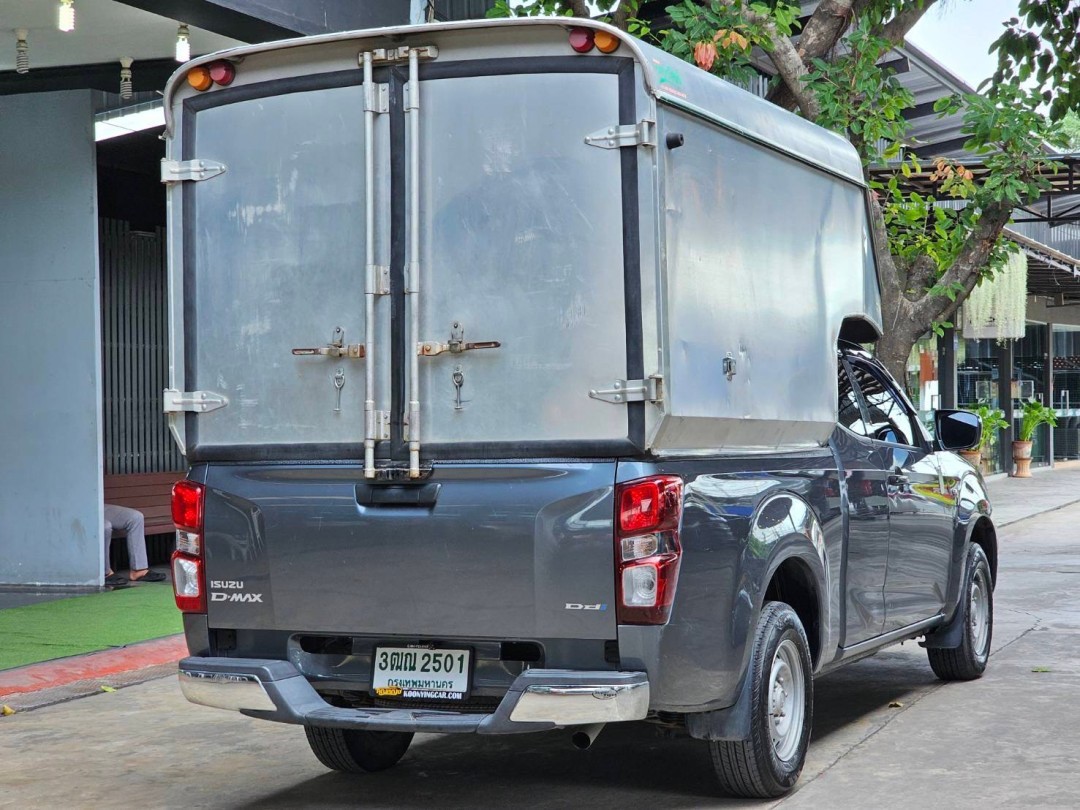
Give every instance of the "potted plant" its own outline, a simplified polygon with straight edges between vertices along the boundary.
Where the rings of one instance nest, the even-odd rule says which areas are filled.
[[[1040,424],[1047,424],[1052,427],[1056,427],[1056,415],[1053,409],[1034,399],[1030,399],[1024,403],[1021,415],[1021,423],[1017,439],[1012,444],[1012,453],[1016,468],[1013,477],[1030,477],[1030,467],[1032,451],[1032,444],[1035,431]]]
[[[985,473],[986,469],[983,463],[984,455],[989,448],[996,434],[1001,430],[1009,426],[1004,416],[1004,412],[1000,409],[990,407],[987,403],[981,402],[975,408],[969,409],[979,417],[982,424],[982,431],[980,441],[976,447],[969,450],[959,451],[962,456]]]

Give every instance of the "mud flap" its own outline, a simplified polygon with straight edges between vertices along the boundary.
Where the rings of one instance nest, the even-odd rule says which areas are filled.
[[[947,649],[954,649],[960,647],[963,642],[963,635],[965,627],[965,612],[958,603],[950,620],[931,633],[927,634],[923,640],[918,645],[924,648]]]
[[[716,741],[740,741],[749,739],[751,732],[751,680],[747,671],[743,677],[736,702],[733,706],[722,709],[689,714],[685,718],[687,731],[693,738]]]

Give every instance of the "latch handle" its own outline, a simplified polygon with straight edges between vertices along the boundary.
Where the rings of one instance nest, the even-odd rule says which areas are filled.
[[[340,327],[335,327],[331,340],[328,344],[322,347],[304,348],[294,348],[291,353],[295,356],[327,356],[337,358],[346,358],[361,359],[366,355],[365,344],[356,344],[344,345],[344,329]]]
[[[421,356],[435,356],[445,352],[457,354],[472,350],[491,349],[501,348],[501,342],[497,341],[466,342],[460,341],[452,341],[448,343],[430,342],[418,343],[417,354]]]
[[[327,356],[337,358],[342,358],[363,359],[366,355],[365,344],[351,344],[344,346],[335,346],[331,344],[323,347],[301,348],[295,348],[290,351],[294,356]]]
[[[471,350],[492,349],[501,348],[501,342],[495,341],[464,342],[464,327],[460,322],[454,321],[451,326],[451,336],[449,341],[445,343],[432,341],[427,341],[417,344],[417,356],[434,356],[446,352],[457,354]]]

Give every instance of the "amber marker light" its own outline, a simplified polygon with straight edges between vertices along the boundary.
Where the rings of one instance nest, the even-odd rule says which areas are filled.
[[[593,34],[593,41],[597,49],[603,53],[608,54],[614,52],[619,47],[620,41],[618,37],[608,31],[602,30],[596,30]]]
[[[210,88],[213,84],[213,80],[211,77],[210,70],[204,66],[199,66],[189,70],[186,77],[189,85],[197,91],[204,91]]]

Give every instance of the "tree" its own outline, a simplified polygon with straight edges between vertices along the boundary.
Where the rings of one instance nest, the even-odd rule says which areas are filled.
[[[499,0],[491,16],[553,14],[584,16],[601,11],[611,23],[717,75],[739,82],[754,71],[754,59],[763,53],[775,72],[768,100],[848,137],[861,155],[874,196],[870,209],[879,251],[884,333],[876,348],[878,356],[901,381],[914,343],[930,330],[941,334],[972,289],[995,272],[1015,246],[1000,237],[1015,207],[1033,202],[1047,185],[1042,178],[1047,163],[1044,140],[1053,125],[1080,96],[1080,82],[1073,52],[1080,22],[1080,4],[1073,0],[1020,0],[1021,18],[1010,19],[995,46],[999,56],[999,69],[977,94],[941,99],[935,107],[941,115],[962,113],[965,149],[978,154],[986,170],[979,178],[958,162],[938,157],[929,162],[937,189],[932,197],[905,189],[904,177],[923,170],[918,160],[910,155],[899,164],[895,175],[884,182],[871,181],[868,167],[900,156],[907,132],[903,111],[915,103],[912,97],[880,63],[937,0],[821,0],[800,29],[800,6],[781,0],[687,0],[665,9],[672,25],[659,30],[637,16],[641,0],[526,0],[513,7]],[[945,199],[963,200],[962,208],[937,205]],[[1049,118],[1039,112],[1040,105],[1049,105]]]

